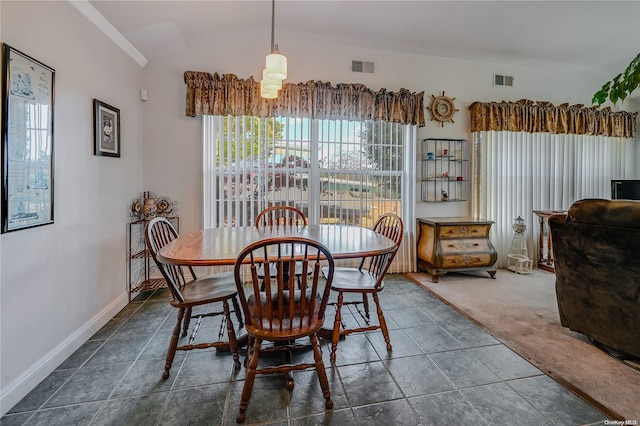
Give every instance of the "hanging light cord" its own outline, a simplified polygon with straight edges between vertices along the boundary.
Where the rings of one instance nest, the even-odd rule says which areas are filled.
[[[275,32],[275,0],[272,0],[272,16],[271,37],[271,53],[273,53],[277,52],[277,47],[275,44],[275,36],[274,38]]]

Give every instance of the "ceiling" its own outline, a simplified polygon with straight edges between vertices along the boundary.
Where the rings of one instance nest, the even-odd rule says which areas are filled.
[[[623,71],[640,50],[640,1],[408,1],[278,0],[276,4],[276,40],[281,36],[393,51],[521,65],[568,64],[606,69],[615,72]],[[90,4],[102,15],[149,61],[218,43],[228,34],[251,33],[270,35],[271,2],[267,0],[249,1],[209,1],[89,0]]]

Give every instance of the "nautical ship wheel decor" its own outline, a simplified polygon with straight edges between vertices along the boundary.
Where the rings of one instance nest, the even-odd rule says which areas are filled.
[[[453,116],[459,110],[455,108],[454,102],[455,98],[450,98],[446,96],[443,90],[442,95],[438,96],[431,95],[433,100],[429,108],[432,116],[431,121],[435,120],[441,123],[442,128],[445,122],[449,122],[454,123]]]

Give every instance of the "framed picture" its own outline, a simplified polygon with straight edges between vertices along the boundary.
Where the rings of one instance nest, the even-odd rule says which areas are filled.
[[[116,157],[120,157],[120,110],[96,99],[93,100],[94,117],[94,155]]]
[[[54,86],[55,70],[6,44],[3,44],[2,91],[2,223],[1,233],[54,223],[54,192]]]

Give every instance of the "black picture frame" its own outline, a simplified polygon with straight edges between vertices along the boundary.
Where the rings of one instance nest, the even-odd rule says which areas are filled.
[[[93,99],[94,150],[94,155],[101,156],[116,157],[120,157],[121,146],[120,133],[120,110],[97,99]]]
[[[7,44],[2,44],[3,61],[2,72],[2,124],[1,128],[2,142],[1,146],[2,168],[2,219],[1,233],[5,233],[54,223],[54,104],[55,70]]]

